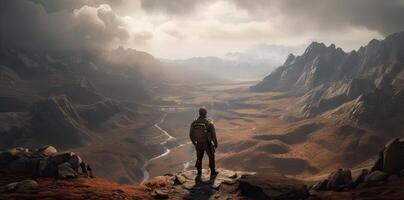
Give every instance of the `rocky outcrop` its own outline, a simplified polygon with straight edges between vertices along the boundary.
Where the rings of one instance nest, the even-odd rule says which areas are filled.
[[[10,171],[14,173],[20,173],[29,174],[36,177],[52,177],[65,179],[68,178],[75,178],[81,176],[89,177],[92,176],[91,172],[91,168],[77,155],[72,152],[58,153],[56,149],[52,146],[45,146],[38,149],[30,149],[19,147],[8,150],[0,153],[0,169],[5,169]]]
[[[386,173],[393,174],[399,174],[404,168],[404,139],[402,139],[396,138],[386,144],[384,148],[380,151],[379,156],[372,168],[372,172],[378,170]]]
[[[316,191],[325,190],[330,190],[337,191],[348,190],[365,187],[381,185],[388,181],[394,180],[400,176],[404,176],[404,140],[397,138],[390,142],[381,150],[378,158],[371,169],[363,169],[354,181],[351,174],[351,171],[348,169],[339,169],[331,173],[328,178],[317,183],[312,186],[311,189]]]
[[[286,178],[282,176],[274,174],[258,174],[254,175],[248,175],[240,178],[239,183],[239,189],[241,194],[247,197],[255,199],[264,199],[285,200],[304,199],[308,197],[309,193],[307,188],[304,184],[299,181],[291,179]]]
[[[196,176],[196,170],[187,171],[176,174],[157,177],[144,182],[143,184],[148,187],[154,197],[157,199],[167,198],[172,199],[238,199],[242,198],[255,199],[303,199],[307,198],[309,194],[305,185],[299,181],[288,178],[278,174],[258,174],[249,172],[233,171],[222,169],[218,169],[218,175],[214,177],[209,177],[209,172],[204,170],[201,177]]]

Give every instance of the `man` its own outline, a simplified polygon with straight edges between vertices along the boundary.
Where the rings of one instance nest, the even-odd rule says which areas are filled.
[[[197,168],[198,176],[201,176],[202,172],[202,161],[205,150],[209,158],[209,165],[211,172],[211,176],[216,176],[217,174],[215,167],[215,158],[214,156],[215,150],[218,146],[216,135],[215,128],[212,121],[207,118],[207,110],[204,108],[199,108],[199,118],[195,120],[191,123],[190,132],[190,138],[196,149],[197,155],[197,160],[195,166]]]

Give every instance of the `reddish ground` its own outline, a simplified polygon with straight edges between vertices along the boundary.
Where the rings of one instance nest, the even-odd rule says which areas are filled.
[[[110,199],[152,199],[151,195],[146,191],[146,187],[138,185],[123,185],[97,178],[92,179],[82,178],[67,180],[60,180],[52,178],[32,178],[28,176],[11,174],[4,171],[0,171],[0,187],[13,182],[29,179],[33,179],[39,183],[39,187],[22,193],[0,193],[0,200],[7,200],[44,199],[72,200],[89,199],[105,200]]]

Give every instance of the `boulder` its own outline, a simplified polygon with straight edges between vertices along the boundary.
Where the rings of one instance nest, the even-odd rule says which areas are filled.
[[[16,160],[13,160],[10,164],[9,162],[8,169],[10,169],[12,171],[24,173],[31,173],[35,171],[38,163],[39,159],[23,157]]]
[[[29,149],[21,147],[18,147],[10,149],[7,151],[14,157],[18,157],[27,156],[30,151],[29,150]]]
[[[311,190],[319,191],[320,190],[327,190],[327,188],[328,180],[326,179],[321,181],[320,181],[317,183],[313,185],[312,186],[310,189]]]
[[[328,178],[327,189],[329,190],[333,190],[338,191],[348,187],[352,184],[352,178],[351,171],[348,169],[338,169],[338,170],[331,173]]]
[[[383,150],[379,152],[379,154],[378,158],[373,165],[371,169],[371,171],[375,171],[377,170],[382,171],[383,169],[383,161],[384,159]]]
[[[78,175],[78,173],[74,170],[70,164],[71,163],[66,162],[59,165],[58,166],[58,178],[64,179],[71,178],[76,178]]]
[[[49,162],[54,164],[58,165],[62,163],[67,162],[71,159],[73,155],[76,155],[72,152],[68,152],[66,153],[62,153],[52,156],[48,158]]]
[[[68,162],[75,171],[79,171],[78,170],[82,162],[82,160],[80,156],[76,155],[72,155],[72,156],[68,161]]]
[[[11,183],[5,186],[3,190],[6,192],[27,192],[25,191],[30,190],[38,187],[38,183],[36,181],[32,180],[25,180],[23,181]]]
[[[369,170],[367,169],[363,169],[360,174],[355,180],[352,185],[353,188],[354,186],[354,188],[361,184],[365,182],[366,177],[369,173]]]
[[[152,192],[152,196],[158,199],[165,199],[169,198],[168,192],[167,191],[159,190],[161,189],[156,189]]]
[[[54,155],[57,153],[57,149],[54,147],[49,145],[45,145],[47,146],[44,146],[37,150],[37,153],[42,156],[47,157]]]
[[[10,149],[4,152],[0,152],[0,168],[9,170],[13,172],[17,172],[29,174],[39,177],[48,177],[69,178],[73,178],[79,176],[79,169],[81,169],[82,173],[87,176],[93,177],[90,166],[88,164],[84,163],[80,156],[77,155],[72,152],[62,153],[58,153],[55,147],[47,145],[36,150],[32,150],[20,147]]]
[[[365,179],[365,183],[368,185],[377,185],[382,183],[387,179],[388,175],[385,173],[381,171],[374,171],[367,175]]]
[[[250,198],[255,199],[268,199],[281,200],[286,199],[290,200],[299,199],[304,199],[308,197],[309,193],[307,188],[304,184],[299,181],[287,178],[283,176],[274,174],[257,174],[253,175],[248,175],[244,176],[239,179],[239,187],[241,194]]]
[[[47,162],[46,166],[44,170],[45,173],[43,174],[46,176],[53,176],[58,177],[58,166],[63,163],[67,163],[75,154],[72,152],[69,152],[65,153],[61,153],[47,158]]]
[[[399,174],[402,169],[404,169],[404,142],[399,140],[398,138],[397,138],[387,144],[383,152],[383,172],[385,172],[391,174]]]

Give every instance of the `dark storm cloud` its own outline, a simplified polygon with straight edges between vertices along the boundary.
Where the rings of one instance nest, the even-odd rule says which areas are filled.
[[[109,45],[113,40],[124,40],[128,39],[129,35],[128,31],[124,28],[119,18],[111,9],[108,5],[101,5],[98,7],[84,6],[78,9],[69,11],[56,9],[54,12],[48,12],[43,5],[31,1],[23,0],[2,0],[0,10],[0,29],[1,27],[0,39],[3,46],[14,48],[22,48],[49,51],[72,51],[103,48]]]
[[[248,10],[251,13],[273,12],[279,15],[284,15],[293,20],[299,20],[303,23],[314,24],[320,29],[327,29],[336,30],[340,28],[345,28],[353,26],[360,27],[365,27],[371,30],[377,31],[383,34],[388,34],[399,31],[404,29],[404,0],[281,0],[251,0],[247,1],[241,0],[231,0],[241,8]]]

